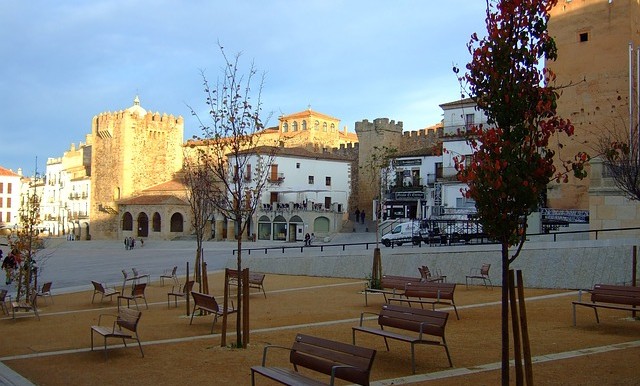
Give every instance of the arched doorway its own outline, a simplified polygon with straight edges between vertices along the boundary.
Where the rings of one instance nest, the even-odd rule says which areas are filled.
[[[286,241],[287,229],[287,224],[286,219],[282,216],[279,215],[274,218],[273,223],[273,240]]]
[[[125,231],[132,231],[133,229],[133,218],[130,212],[126,212],[123,214],[122,221],[122,230]]]
[[[319,233],[328,233],[330,228],[330,221],[327,217],[322,216],[318,217],[314,220],[314,232]]]
[[[143,212],[138,215],[137,223],[138,227],[137,237],[148,237],[149,225],[149,220],[147,214]]]
[[[299,216],[296,215],[291,217],[289,221],[289,241],[300,241],[304,240],[303,228],[304,222]]]
[[[152,231],[155,232],[161,232],[161,217],[159,213],[157,212],[156,211],[153,215],[152,220]]]
[[[173,232],[183,232],[183,217],[181,213],[175,213],[171,216],[170,223],[170,231]]]

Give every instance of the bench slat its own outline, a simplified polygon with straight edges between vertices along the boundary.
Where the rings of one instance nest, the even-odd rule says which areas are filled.
[[[302,334],[298,334],[290,351],[289,360],[295,367],[303,367],[321,373],[330,375],[334,372],[334,377],[358,384],[368,385],[371,368],[377,350]],[[285,384],[294,385],[313,385],[326,384],[291,370],[276,367],[254,366],[252,370],[252,385],[254,380],[254,371]],[[263,358],[263,364],[266,363],[267,346]],[[347,366],[337,368],[333,368],[337,366]]]
[[[320,386],[324,386],[327,384],[320,381],[312,379],[295,371],[283,368],[273,367],[253,366],[251,368],[252,372],[256,372],[266,377],[288,385],[299,385]]]

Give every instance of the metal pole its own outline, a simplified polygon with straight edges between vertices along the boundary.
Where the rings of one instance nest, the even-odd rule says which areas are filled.
[[[631,146],[632,141],[633,137],[633,125],[634,127],[633,120],[634,122],[633,115],[633,105],[632,101],[633,97],[633,43],[629,41],[629,101],[629,145]]]

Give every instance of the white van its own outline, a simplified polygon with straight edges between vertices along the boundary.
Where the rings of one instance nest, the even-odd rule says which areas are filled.
[[[392,228],[391,232],[387,233],[383,235],[381,241],[384,246],[389,247],[393,244],[400,246],[404,243],[412,242],[413,236],[420,236],[420,227],[418,222],[407,222],[396,225]]]

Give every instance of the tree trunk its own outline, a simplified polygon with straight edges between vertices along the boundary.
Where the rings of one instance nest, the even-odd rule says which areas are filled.
[[[237,231],[236,235],[237,241],[237,264],[238,284],[236,304],[237,309],[236,318],[236,345],[238,348],[243,347],[242,332],[242,293],[241,289],[243,284],[242,281],[242,233],[241,235],[242,224],[241,217],[237,215]]]
[[[377,246],[374,250],[374,254],[372,272],[370,287],[373,289],[379,289],[380,287],[382,273],[381,258],[381,250]]]
[[[502,346],[502,357],[501,380],[503,386],[509,386],[509,319],[508,311],[509,313],[508,294],[509,296],[508,287],[509,257],[509,246],[507,242],[502,242],[502,284],[501,301],[502,305],[501,316],[501,324],[502,332],[501,336]]]

